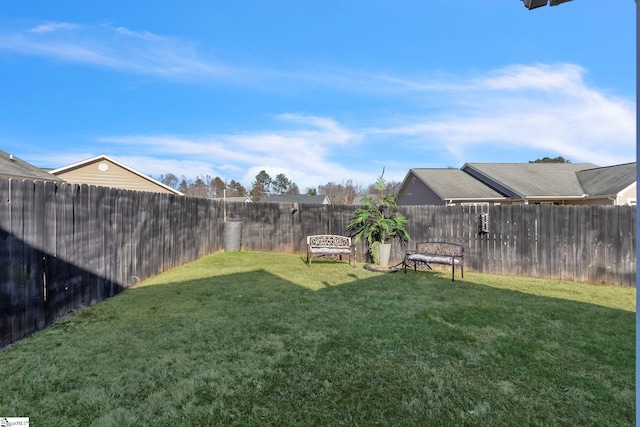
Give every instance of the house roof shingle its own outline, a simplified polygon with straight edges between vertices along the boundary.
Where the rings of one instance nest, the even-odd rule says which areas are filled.
[[[579,197],[585,194],[576,172],[597,168],[596,164],[585,163],[466,163],[461,170],[482,179],[497,190],[505,193],[508,197],[521,198],[544,197]]]
[[[468,174],[459,169],[425,168],[415,168],[410,171],[444,200],[459,199],[501,199],[505,197],[498,192],[482,183]]]
[[[60,182],[65,182],[62,179],[49,173],[45,170],[39,168],[4,151],[0,150],[0,177],[7,178],[16,178],[34,180],[40,180]]]
[[[593,195],[611,195],[616,194],[630,186],[637,180],[636,169],[636,162],[599,168],[584,170],[577,172],[577,176],[586,194]]]

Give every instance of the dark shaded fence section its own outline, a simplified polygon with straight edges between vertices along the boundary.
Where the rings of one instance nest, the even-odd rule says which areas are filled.
[[[224,248],[224,221],[241,222],[241,250],[296,253],[303,259],[306,253],[306,236],[316,234],[348,234],[347,228],[355,206],[287,203],[232,203],[164,194],[146,193],[76,184],[0,179],[0,348],[50,324],[58,318],[80,307],[95,304],[142,280]],[[400,263],[405,250],[422,241],[443,241],[462,244],[465,249],[465,270],[489,273],[636,286],[636,211],[634,207],[596,206],[506,205],[482,208],[454,206],[402,206],[401,211],[409,220],[407,228],[413,239],[407,247],[392,246],[392,261]],[[357,246],[358,263],[368,262],[364,241]]]
[[[140,281],[171,268],[196,259],[220,248],[222,218],[218,218],[219,202],[164,194],[145,193],[91,186],[49,182],[0,179],[0,348],[42,328],[56,319],[80,307],[95,304]]]

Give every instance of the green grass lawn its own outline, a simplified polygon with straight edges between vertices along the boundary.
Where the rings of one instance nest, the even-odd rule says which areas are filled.
[[[0,351],[0,417],[29,417],[34,426],[209,426],[220,425],[275,426],[356,425],[493,426],[634,426],[635,422],[635,289],[467,273],[452,283],[448,271],[381,274],[331,261],[315,261],[310,269],[299,255],[240,252],[215,254],[163,274]]]

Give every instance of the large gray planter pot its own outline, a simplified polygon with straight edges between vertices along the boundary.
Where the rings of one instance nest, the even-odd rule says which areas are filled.
[[[379,243],[378,246],[378,258],[379,262],[378,265],[382,266],[386,266],[390,263],[389,262],[391,251],[391,244],[389,243]]]

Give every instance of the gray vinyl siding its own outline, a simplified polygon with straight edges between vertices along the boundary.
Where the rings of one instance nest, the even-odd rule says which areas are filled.
[[[403,205],[444,205],[445,201],[436,193],[418,179],[413,176],[400,196],[399,203]]]

